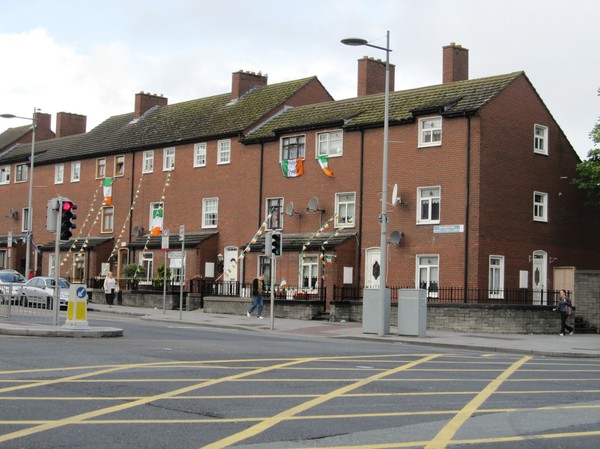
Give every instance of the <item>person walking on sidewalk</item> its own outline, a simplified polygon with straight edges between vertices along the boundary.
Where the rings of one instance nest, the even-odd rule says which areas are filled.
[[[572,307],[572,303],[570,299],[567,295],[565,290],[560,290],[559,295],[559,301],[557,307],[552,310],[560,312],[561,323],[561,327],[560,336],[565,336],[565,330],[568,330],[571,335],[574,333],[574,328],[570,326],[566,323],[567,319],[571,314]]]
[[[111,308],[113,304],[115,296],[116,285],[116,281],[113,276],[112,272],[108,272],[106,277],[104,281],[103,287],[105,295],[105,298],[109,308]]]
[[[258,308],[257,313],[257,319],[263,319],[262,312],[264,304],[263,291],[264,293],[264,281],[265,277],[263,273],[259,277],[254,279],[252,285],[253,302],[252,306],[248,309],[246,313],[247,317],[250,317],[255,309]]]

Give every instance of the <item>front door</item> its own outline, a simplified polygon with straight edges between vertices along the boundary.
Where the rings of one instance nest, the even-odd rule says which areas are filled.
[[[533,304],[538,305],[546,304],[545,299],[547,296],[547,292],[544,296],[544,292],[547,288],[547,253],[543,251],[534,251],[532,261],[532,280],[533,300]]]
[[[238,256],[238,251],[237,247],[226,247],[224,251],[224,281],[229,282],[237,282],[238,278],[238,262],[237,264]]]
[[[380,262],[380,248],[376,247],[377,248],[370,248],[366,250],[365,261],[365,288],[378,289],[380,284],[380,280],[382,276]]]

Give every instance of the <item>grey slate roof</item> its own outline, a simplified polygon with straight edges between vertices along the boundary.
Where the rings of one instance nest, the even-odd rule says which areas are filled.
[[[389,123],[413,122],[416,115],[428,113],[438,113],[444,116],[460,115],[477,111],[497,95],[519,76],[525,76],[523,71],[503,75],[436,85],[414,89],[390,92]],[[296,107],[288,110],[246,136],[244,141],[249,142],[276,139],[278,135],[295,130],[317,128],[325,126],[339,126],[348,129],[361,127],[382,126],[384,118],[384,93],[343,100]]]
[[[317,237],[313,238],[313,234],[298,234],[286,233],[282,234],[283,251],[302,251],[306,243],[309,242],[306,246],[306,251],[316,251],[322,248],[328,250],[332,249],[357,235],[354,231],[347,233],[340,233],[334,236],[334,233],[322,233]],[[264,251],[265,239],[263,234],[255,243],[250,245],[250,251]]]
[[[2,154],[3,150],[7,149],[13,145],[17,141],[22,137],[31,132],[33,126],[29,125],[25,125],[19,127],[9,128],[0,134],[0,154]]]
[[[284,105],[287,99],[300,89],[316,79],[316,76],[302,79],[258,87],[248,92],[233,103],[229,93],[153,108],[136,120],[133,113],[124,114],[111,117],[87,133],[39,142],[35,145],[36,164],[52,163],[64,160],[69,160],[146,148],[175,145],[181,143],[228,136],[236,136],[248,128],[255,126],[267,114],[273,110]],[[8,154],[0,157],[0,163],[9,163],[27,160],[32,147],[28,144],[21,144]]]

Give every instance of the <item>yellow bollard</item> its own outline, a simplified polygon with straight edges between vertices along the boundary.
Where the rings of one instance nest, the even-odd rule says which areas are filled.
[[[71,284],[70,287],[66,321],[62,328],[79,329],[85,329],[89,328],[87,320],[87,298],[88,300],[87,290],[84,284]]]

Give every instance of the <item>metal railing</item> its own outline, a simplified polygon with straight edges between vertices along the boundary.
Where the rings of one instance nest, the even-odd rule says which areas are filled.
[[[518,288],[495,290],[480,288],[445,287],[428,288],[427,295],[428,303],[498,304],[512,305],[553,306],[558,302],[559,290],[539,290]],[[362,301],[363,293],[363,287],[346,285],[333,287],[333,301]],[[398,294],[401,289],[415,287],[390,287],[391,303],[398,302]]]
[[[12,321],[33,323],[42,324],[53,324],[55,316],[53,300],[38,301],[29,303],[23,294],[21,286],[14,286],[3,286],[0,292],[0,320],[5,321]]]
[[[252,297],[252,283],[229,282],[227,281],[214,281],[202,279],[191,279],[189,285],[189,291],[195,293],[200,293],[202,297],[211,296]],[[300,286],[296,286],[286,285],[285,287],[275,286],[274,291],[274,299],[296,300],[325,301],[326,295],[326,288],[322,287],[314,288],[308,288]],[[266,286],[265,297],[270,297],[270,286]]]

